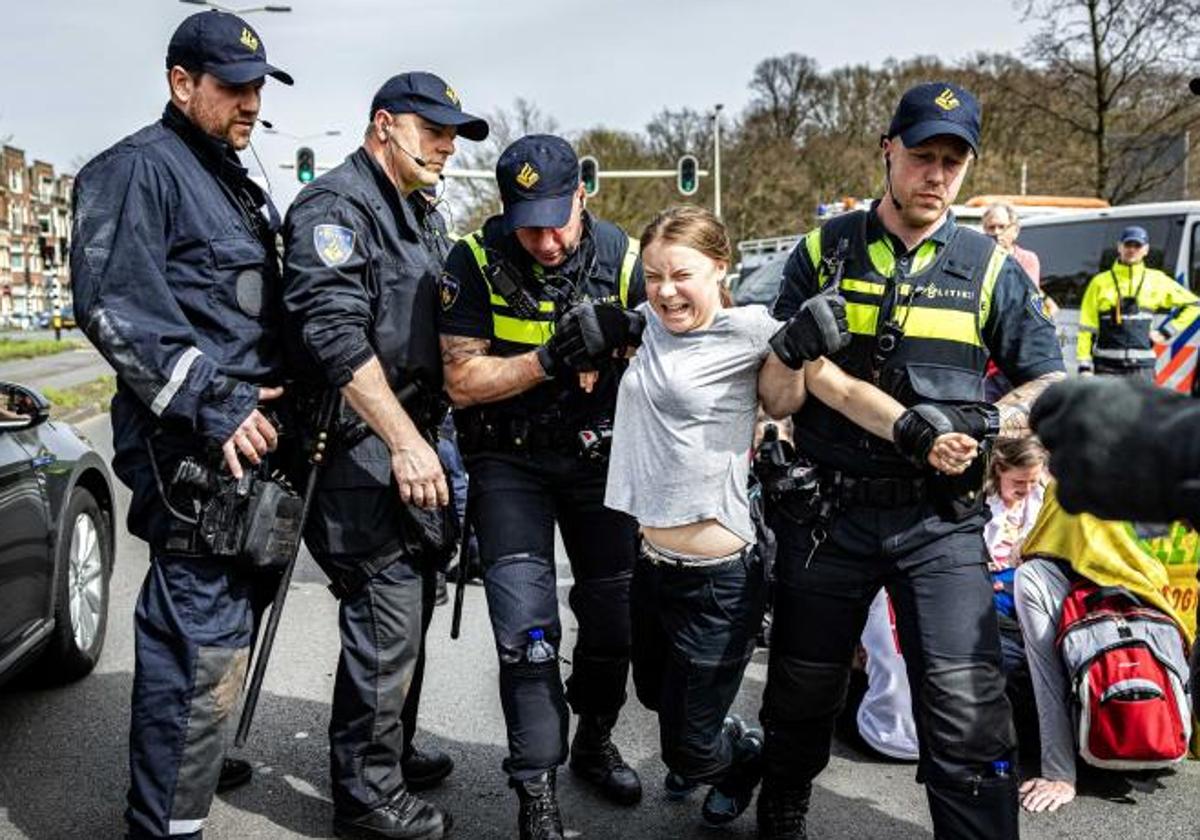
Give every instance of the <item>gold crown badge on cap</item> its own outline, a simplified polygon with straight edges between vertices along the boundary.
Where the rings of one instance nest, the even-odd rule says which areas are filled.
[[[253,32],[248,27],[243,27],[240,39],[240,43],[252,51],[257,51],[259,44],[259,40]]]
[[[515,177],[516,183],[526,189],[530,189],[540,180],[540,175],[537,171],[530,163],[526,162]]]
[[[445,92],[446,96],[454,105],[459,106],[461,103],[458,95],[452,87],[446,85]]]
[[[959,107],[961,103],[950,88],[945,88],[934,101],[941,108],[946,111],[950,111]]]

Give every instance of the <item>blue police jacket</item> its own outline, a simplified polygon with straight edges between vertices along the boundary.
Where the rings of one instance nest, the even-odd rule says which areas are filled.
[[[75,183],[71,275],[77,319],[87,335],[118,373],[118,389],[112,405],[116,473],[134,489],[130,528],[144,537],[138,515],[155,494],[144,473],[149,464],[144,441],[154,432],[174,451],[197,451],[223,443],[258,404],[258,386],[282,384],[282,358],[277,333],[280,317],[278,257],[274,243],[280,217],[264,192],[248,178],[232,148],[198,129],[171,104],[160,121],[136,132],[94,158],[80,172]]]

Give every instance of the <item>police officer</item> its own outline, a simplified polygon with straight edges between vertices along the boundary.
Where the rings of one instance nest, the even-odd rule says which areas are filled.
[[[895,425],[896,447],[866,433],[817,401],[809,400],[794,417],[796,449],[818,466],[835,511],[811,522],[780,522],[772,644],[761,718],[765,728],[764,779],[758,802],[760,838],[804,838],[812,781],[827,764],[834,721],[845,699],[851,655],[860,637],[871,601],[882,585],[890,593],[909,670],[921,748],[918,778],[926,785],[937,838],[1016,838],[1017,792],[1012,766],[1015,747],[983,544],[982,463],[958,477],[938,476],[922,462],[934,431],[962,431],[982,440],[1000,427],[1008,434],[1026,430],[1029,403],[1064,370],[1054,331],[1031,281],[990,239],[956,224],[950,209],[979,145],[980,109],[971,93],[953,84],[929,83],[904,93],[882,143],[886,179],[884,196],[867,210],[836,217],[807,235],[789,257],[774,315],[789,322],[771,342],[777,354],[793,368],[812,356],[795,341],[809,302],[823,295],[837,298],[837,276],[851,341],[830,357],[849,373],[874,383],[910,408]],[[984,371],[989,355],[1017,387],[1001,400],[999,416],[982,405]]]
[[[130,738],[131,781],[126,816],[130,837],[199,837],[221,771],[225,728],[243,681],[252,635],[256,581],[241,558],[217,557],[194,526],[167,509],[176,469],[185,457],[237,476],[268,458],[278,435],[259,404],[281,394],[279,267],[274,245],[279,216],[267,196],[249,179],[235,152],[246,148],[259,111],[262,85],[267,74],[290,86],[292,77],[267,63],[261,38],[249,24],[232,14],[208,10],[188,17],[173,34],[165,60],[170,99],[161,120],[120,141],[87,164],[76,180],[71,264],[76,309],[85,332],[117,372],[118,384],[112,407],[116,472],[132,491],[128,530],[150,543],[151,564],[140,592],[135,615],[135,661]]]
[[[488,135],[487,123],[463,111],[457,93],[444,81],[431,73],[413,72],[392,77],[375,93],[362,146],[341,164],[306,187],[291,206],[285,224],[285,305],[291,320],[289,350],[295,353],[296,369],[313,375],[305,390],[339,389],[345,402],[304,537],[315,558],[329,576],[339,603],[342,650],[335,682],[330,737],[335,832],[342,837],[434,838],[449,828],[449,816],[411,794],[411,789],[436,784],[452,767],[449,757],[410,748],[417,704],[409,695],[410,684],[420,685],[424,634],[432,607],[433,575],[451,539],[446,534],[447,485],[434,448],[437,427],[445,411],[436,333],[438,283],[444,250],[436,226],[410,199],[415,192],[438,183],[458,136],[480,141]]]
[[[515,141],[502,154],[495,168],[504,210],[454,246],[441,282],[441,339],[447,391],[453,400],[460,445],[470,476],[468,507],[480,545],[486,594],[500,661],[500,693],[508,731],[509,755],[503,765],[520,800],[520,837],[539,840],[563,837],[555,790],[557,766],[567,758],[568,702],[580,719],[571,750],[571,768],[616,803],[633,804],[641,798],[641,783],[610,738],[624,700],[629,661],[629,585],[637,547],[633,519],[604,507],[606,452],[622,361],[602,364],[598,372],[578,375],[566,362],[562,333],[554,323],[577,302],[596,299],[631,308],[645,298],[635,242],[615,226],[586,212],[577,156],[565,139],[534,134]],[[575,578],[569,601],[580,626],[565,697],[557,660],[562,638],[555,581],[554,524],[558,523]]]
[[[1111,268],[1094,276],[1089,282],[1081,302],[1076,352],[1079,372],[1085,375],[1092,373],[1131,376],[1153,382],[1155,365],[1153,315],[1157,312],[1178,312],[1183,307],[1197,302],[1197,297],[1162,271],[1147,267],[1144,262],[1149,250],[1149,235],[1142,226],[1129,226],[1123,230],[1117,245],[1117,257]],[[1167,326],[1184,326],[1194,318],[1194,314],[1184,313],[1177,324]]]

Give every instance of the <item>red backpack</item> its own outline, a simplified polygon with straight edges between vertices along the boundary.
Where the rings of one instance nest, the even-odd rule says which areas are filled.
[[[1079,749],[1084,760],[1093,766],[1112,769],[1146,769],[1164,767],[1179,762],[1187,755],[1193,718],[1185,687],[1188,682],[1188,656],[1185,639],[1175,622],[1160,610],[1147,605],[1123,587],[1102,587],[1083,579],[1072,585],[1063,607],[1057,640],[1072,687]]]

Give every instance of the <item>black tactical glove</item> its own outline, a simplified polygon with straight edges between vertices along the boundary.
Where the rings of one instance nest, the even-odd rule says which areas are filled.
[[[567,313],[556,328],[556,334],[561,336],[567,365],[577,371],[595,370],[597,364],[619,352],[623,352],[626,348],[639,346],[645,325],[644,317],[640,313],[610,304],[590,303],[578,304]]]
[[[824,292],[805,301],[789,321],[772,336],[769,343],[771,348],[783,363],[793,370],[799,370],[805,362],[833,354],[847,346],[851,339],[848,327],[845,298],[835,292]]]
[[[1102,377],[1054,384],[1035,402],[1031,414],[1031,425],[1051,453],[1050,469],[1059,484],[1058,498],[1068,512],[1088,512],[1104,518],[1162,522],[1183,519],[1200,525],[1200,403],[1165,389],[1119,379]]]
[[[548,379],[552,379],[567,372],[571,369],[566,360],[568,353],[573,353],[574,351],[570,344],[572,340],[571,334],[562,332],[560,323],[548,341],[537,349],[536,355]]]
[[[985,403],[957,407],[931,404],[919,404],[905,411],[895,422],[893,428],[894,444],[901,455],[918,467],[925,467],[936,438],[944,434],[956,432],[968,435],[981,443],[997,434],[999,427],[999,415],[995,407]]]

